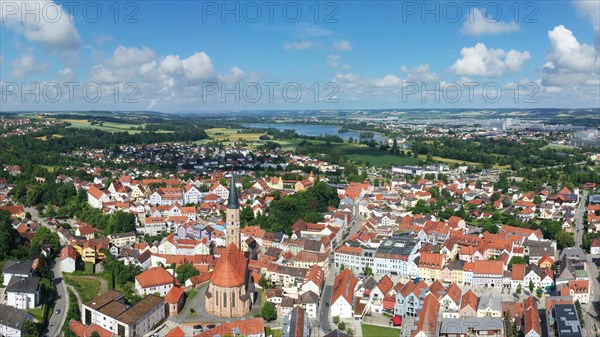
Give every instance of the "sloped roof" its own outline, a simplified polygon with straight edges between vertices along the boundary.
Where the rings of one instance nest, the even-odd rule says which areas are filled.
[[[141,287],[146,288],[151,287],[168,284],[175,284],[175,277],[163,268],[159,266],[157,266],[148,269],[140,274],[136,276],[136,281],[137,280]]]
[[[210,282],[214,285],[227,288],[240,286],[244,284],[246,279],[246,275],[248,271],[248,260],[234,243],[230,243],[222,253],[216,264],[211,277]]]

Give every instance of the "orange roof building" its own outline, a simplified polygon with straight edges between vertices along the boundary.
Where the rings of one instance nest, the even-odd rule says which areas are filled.
[[[153,294],[157,293],[161,296],[165,296],[177,282],[173,275],[160,266],[151,267],[135,277],[135,287],[138,294],[143,295]]]

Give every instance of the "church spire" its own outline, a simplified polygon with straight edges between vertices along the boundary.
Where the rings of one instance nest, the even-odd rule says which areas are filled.
[[[237,191],[235,183],[235,176],[233,172],[231,175],[231,180],[230,184],[228,200],[227,207],[229,209],[239,209],[239,202],[237,194]]]

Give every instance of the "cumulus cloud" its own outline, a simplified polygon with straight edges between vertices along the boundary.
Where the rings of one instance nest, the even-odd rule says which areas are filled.
[[[501,49],[489,49],[482,43],[478,43],[473,47],[468,47],[462,48],[461,52],[462,58],[457,60],[449,69],[453,73],[460,76],[467,75],[477,75],[485,77],[499,77],[508,72],[514,72],[520,70],[526,61],[532,58],[527,50],[522,52],[513,50],[507,52]]]
[[[340,41],[335,41],[334,40],[332,49],[339,51],[350,51],[352,50],[352,46],[350,42],[346,40],[338,40]]]
[[[91,80],[105,86],[116,82],[122,84],[129,82],[134,82],[139,86],[139,92],[135,97],[145,104],[147,109],[151,109],[167,102],[179,104],[197,101],[201,96],[203,83],[229,83],[254,80],[257,75],[253,73],[248,74],[237,66],[233,66],[228,73],[220,74],[215,70],[211,58],[204,52],[200,51],[186,57],[174,54],[162,56],[158,56],[153,50],[146,47],[129,47],[119,46],[113,51],[113,56],[102,63],[94,65],[91,70]]]
[[[139,48],[135,47],[129,47],[119,46],[114,50],[112,59],[108,62],[116,67],[120,67],[131,66],[142,64],[150,61],[155,58],[154,51],[147,47],[143,47]]]
[[[438,78],[437,74],[433,73],[430,69],[428,64],[421,64],[417,66],[412,68],[402,65],[400,71],[407,74],[407,80],[410,81],[426,82],[433,81],[437,80]]]
[[[66,52],[78,50],[80,46],[81,40],[78,32],[74,24],[73,18],[52,0],[14,1],[1,0],[0,11],[0,18],[3,24],[12,30],[25,37],[28,41],[41,43],[48,50],[59,55],[64,55]]]
[[[312,46],[312,41],[308,40],[303,40],[305,41],[291,42],[285,42],[283,45],[283,49],[288,50],[303,50],[310,49]]]
[[[578,13],[583,16],[588,16],[592,23],[596,32],[600,31],[600,2],[593,0],[574,0],[573,3]]]
[[[550,41],[550,47],[546,56],[547,60],[542,69],[542,85],[547,88],[553,88],[550,90],[558,91],[562,88],[568,88],[572,91],[584,91],[597,96],[598,94],[598,79],[600,76],[600,60],[598,50],[588,44],[580,43],[570,30],[560,25],[548,32],[548,37]]]
[[[514,22],[506,22],[496,21],[484,16],[484,14],[479,8],[474,8],[467,19],[462,26],[461,31],[464,34],[473,36],[503,34],[515,32],[521,30],[518,24]]]
[[[49,64],[46,62],[40,62],[36,60],[33,49],[26,49],[21,55],[21,56],[11,61],[11,65],[13,69],[10,75],[12,78],[19,79],[23,79],[29,76],[30,74],[46,72],[49,68]]]

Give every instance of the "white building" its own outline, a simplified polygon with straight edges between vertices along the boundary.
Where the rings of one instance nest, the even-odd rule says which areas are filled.
[[[69,273],[74,272],[76,268],[77,252],[72,246],[64,246],[61,250],[60,257],[60,261],[61,271]]]
[[[331,316],[338,316],[341,318],[351,318],[354,316],[353,309],[353,305],[356,285],[358,281],[357,277],[348,269],[345,269],[337,275],[334,282],[334,287],[332,295],[330,309],[331,307]]]
[[[40,277],[19,277],[13,276],[5,290],[6,304],[15,308],[27,310],[37,307],[40,303]]]
[[[8,260],[5,265],[3,272],[3,286],[6,287],[10,281],[13,276],[18,277],[28,277],[33,275],[32,261],[18,261]]]
[[[104,202],[109,202],[110,200],[110,194],[105,191],[98,189],[97,187],[92,185],[88,190],[87,192],[88,202],[92,208],[102,208]]]
[[[131,337],[138,336],[144,336],[155,326],[165,318],[165,304],[163,299],[153,295],[149,295],[131,307],[124,303],[124,294],[113,290],[109,291],[83,304],[81,310],[82,323],[88,325],[95,324],[119,336]]]
[[[16,309],[9,306],[0,304],[0,336],[15,337],[20,337],[22,333],[22,328],[26,320],[31,320],[32,316],[25,311]]]
[[[135,277],[135,287],[136,291],[139,295],[158,294],[164,297],[175,284],[176,281],[174,276],[162,267],[158,266],[159,267],[151,267]]]

